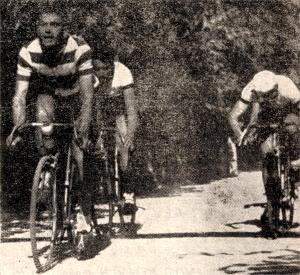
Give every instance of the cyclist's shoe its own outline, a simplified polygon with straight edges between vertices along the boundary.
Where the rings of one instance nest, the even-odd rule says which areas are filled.
[[[291,162],[291,165],[294,170],[296,170],[300,169],[300,158]]]
[[[88,250],[87,252],[88,247],[92,244],[91,238],[92,238],[91,234],[93,233],[84,231],[85,232],[78,232],[76,238],[75,242],[76,248],[76,258],[79,260],[83,260],[88,258]]]
[[[264,237],[268,239],[276,239],[278,236],[278,232],[271,228],[271,227],[269,223],[269,220],[267,215],[267,211],[265,210],[263,214],[262,214],[260,219],[261,223],[261,230],[263,237]]]
[[[229,173],[228,176],[229,177],[238,177],[239,176],[238,171],[233,171]]]
[[[124,200],[124,204],[122,208],[122,214],[125,215],[131,215],[135,214],[138,209],[136,205],[135,206],[134,193],[125,193],[123,194]]]

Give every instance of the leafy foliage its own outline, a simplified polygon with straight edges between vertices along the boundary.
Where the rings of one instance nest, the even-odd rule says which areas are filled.
[[[251,78],[255,72],[264,69],[270,69],[276,72],[286,74],[298,84],[300,84],[299,48],[300,42],[300,5],[298,0],[205,0],[201,1],[185,0],[150,0],[146,1],[134,0],[88,0],[65,0],[70,32],[79,33],[85,36],[94,28],[98,35],[98,41],[93,40],[90,44],[96,44],[100,47],[112,47],[120,60],[132,69],[136,82],[141,116],[152,118],[147,130],[149,134],[161,131],[166,132],[173,145],[174,154],[183,154],[185,158],[195,160],[190,151],[183,148],[192,148],[196,155],[202,152],[203,148],[212,147],[211,140],[218,139],[218,136],[212,136],[209,141],[203,137],[206,129],[213,126],[214,121],[204,108],[204,102],[210,102],[221,105],[231,106],[238,96],[242,88]],[[32,2],[40,2],[32,0],[7,0],[1,5],[2,23],[2,41],[1,50],[4,61],[2,65],[9,76],[4,78],[6,87],[12,87],[10,83],[14,73],[11,69],[20,46],[34,35],[32,18],[35,20]],[[4,89],[2,94],[11,93]],[[5,96],[9,103],[11,96]]]

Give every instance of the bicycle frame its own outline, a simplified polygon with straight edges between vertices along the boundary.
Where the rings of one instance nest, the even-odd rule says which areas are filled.
[[[287,138],[285,133],[281,133],[279,128],[279,131],[274,132],[272,135],[272,143],[274,150],[275,148],[275,153],[274,155],[277,159],[277,172],[280,179],[281,189],[283,192],[283,194],[281,194],[281,197],[285,197],[289,195],[291,191],[290,179],[290,172],[289,174],[291,167],[290,162],[291,162],[290,158],[289,153],[287,150],[288,145]]]
[[[109,161],[108,151],[104,143],[104,137],[103,139],[104,133],[110,132],[114,136],[120,134],[116,127],[101,127],[99,133],[98,140],[102,140],[100,144],[98,144],[101,154],[100,158],[103,163],[103,168],[105,169],[103,172],[105,176],[104,177],[105,181],[100,183],[107,186],[108,197],[109,209],[109,220],[108,224],[111,231],[113,224],[113,219],[114,215],[118,212],[119,213],[120,223],[123,228],[126,222],[122,213],[122,209],[124,202],[122,198],[122,193],[120,181],[119,153],[118,147],[114,142],[114,150],[110,152],[112,153],[114,158],[112,162]],[[135,218],[135,214],[131,216],[131,222],[133,225]],[[122,142],[124,143],[124,139],[120,136]],[[111,168],[113,168],[113,174],[111,174]]]
[[[65,214],[64,220],[66,220],[67,225],[73,226],[72,225],[73,221],[71,220],[71,216],[72,206],[70,202],[70,193],[73,187],[72,184],[74,183],[70,180],[71,178],[71,174],[72,172],[75,173],[72,170],[71,164],[72,158],[72,150],[71,145],[69,145],[67,155],[67,161],[65,174],[64,187],[64,199],[63,210],[64,216]]]

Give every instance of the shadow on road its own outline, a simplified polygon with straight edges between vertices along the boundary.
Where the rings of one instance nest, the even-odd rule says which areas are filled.
[[[226,274],[233,274],[237,273],[250,274],[300,274],[300,252],[295,250],[285,249],[287,250],[280,250],[289,254],[272,256],[276,251],[270,252],[272,251],[257,251],[250,254],[269,254],[267,258],[264,259],[257,263],[252,264],[238,263],[231,265],[225,266],[219,269],[219,271],[223,271]],[[251,255],[248,253],[244,255]]]
[[[2,207],[1,217],[1,241],[3,240],[2,239],[9,238],[14,235],[21,234],[29,232],[29,211],[24,211],[24,209],[14,209],[8,213],[10,211],[4,211]]]
[[[261,232],[175,232],[173,233],[155,233],[137,234],[131,237],[131,238],[136,239],[151,239],[172,238],[211,238],[209,237],[216,238],[255,238],[262,237],[262,236]],[[296,232],[288,232],[281,238],[298,238],[300,237],[300,233]]]
[[[1,242],[7,238],[11,238],[11,236],[18,234],[24,234],[29,232],[29,223],[30,222],[22,220],[24,221],[18,221],[8,222],[2,223],[1,232]]]
[[[240,222],[230,223],[226,224],[226,226],[227,226],[234,229],[238,229],[238,226],[236,225],[253,225],[259,227],[257,228],[261,228],[264,226],[260,223],[262,222],[258,219],[253,219],[255,220],[248,220]],[[299,223],[293,223],[292,227],[290,228],[294,228],[292,229],[299,227]]]
[[[174,238],[259,238],[264,236],[259,232],[242,232],[237,232],[182,232],[166,233],[162,233],[130,234],[126,235],[122,234],[116,234],[112,236],[112,239],[117,239],[126,237],[132,239],[151,239]],[[5,242],[23,242],[30,241],[30,238],[4,238],[0,241]],[[279,238],[300,238],[300,233],[296,232],[288,232]]]

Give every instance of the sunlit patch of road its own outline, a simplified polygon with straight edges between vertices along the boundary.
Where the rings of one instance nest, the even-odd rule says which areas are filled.
[[[216,181],[203,185],[185,185],[164,197],[159,194],[144,198],[138,199],[138,205],[143,208],[138,211],[137,220],[139,227],[137,235],[130,238],[112,238],[110,243],[93,258],[85,261],[78,261],[71,257],[67,257],[46,274],[171,274],[273,274],[277,270],[285,270],[291,274],[299,274],[299,245],[300,227],[296,226],[299,221],[299,215],[296,215],[296,225],[286,237],[273,240],[268,240],[261,237],[260,230],[259,218],[263,208],[256,207],[244,208],[246,204],[260,203],[265,201],[260,172],[242,172],[238,178],[228,178]],[[1,263],[0,274],[18,274],[21,269],[23,274],[33,274],[35,270],[31,256],[30,242],[20,242],[2,243],[0,251]],[[299,212],[299,200],[294,211]],[[18,236],[16,232],[10,238]],[[21,236],[28,233],[22,231]]]

